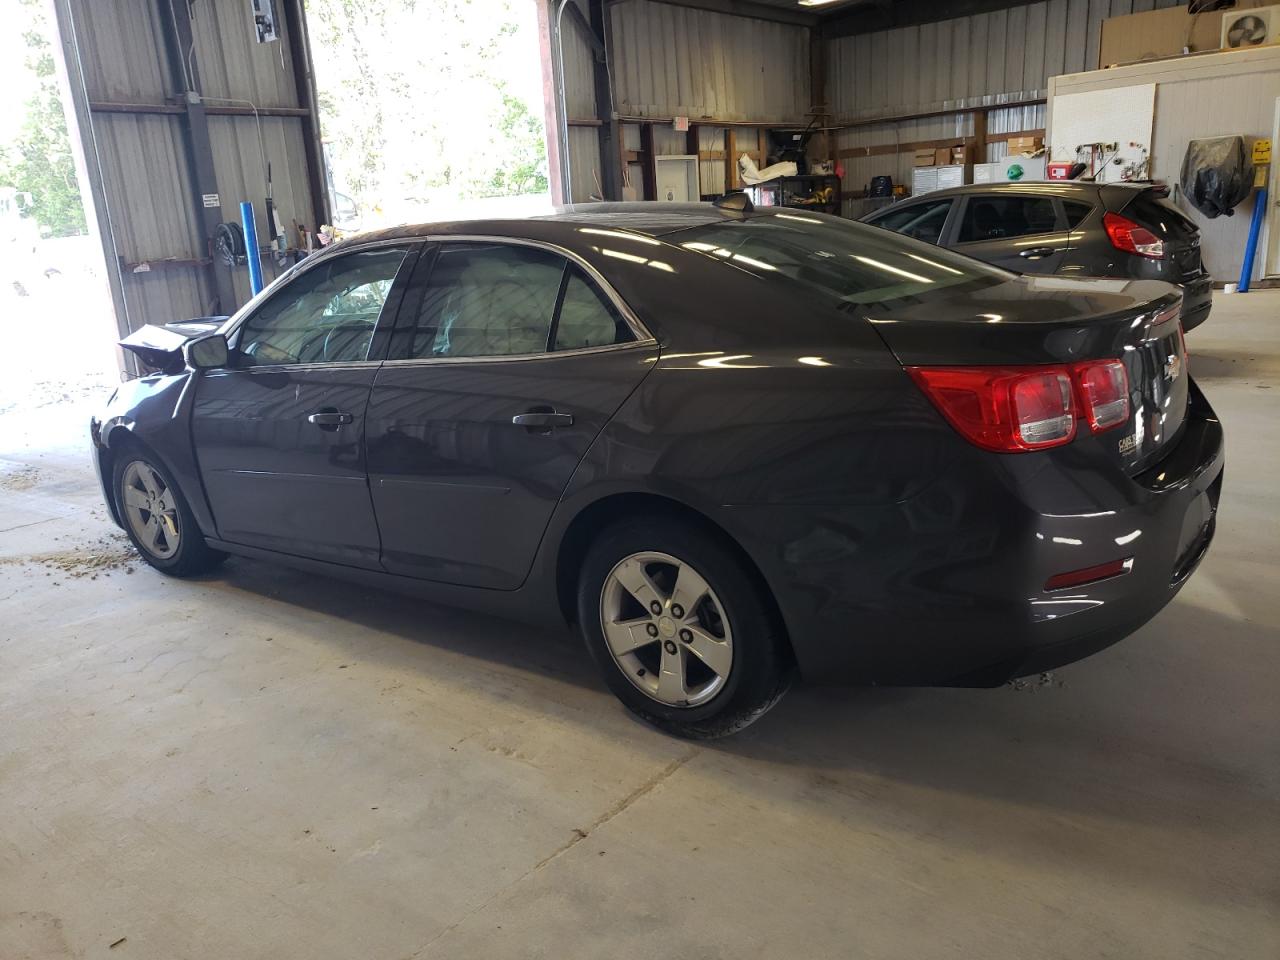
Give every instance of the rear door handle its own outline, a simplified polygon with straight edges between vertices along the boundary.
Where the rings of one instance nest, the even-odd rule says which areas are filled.
[[[1039,246],[1020,251],[1019,256],[1026,259],[1040,259],[1048,256],[1056,252],[1056,248],[1049,246]]]
[[[335,410],[327,409],[312,414],[307,417],[309,423],[323,427],[336,427],[352,423],[354,419],[353,415]]]
[[[554,428],[571,426],[575,420],[571,414],[548,411],[532,411],[521,414],[512,417],[512,424],[529,428],[547,430]]]

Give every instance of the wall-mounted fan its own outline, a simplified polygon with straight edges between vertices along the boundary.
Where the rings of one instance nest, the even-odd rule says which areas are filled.
[[[1224,13],[1222,20],[1221,48],[1239,49],[1275,43],[1280,37],[1280,6],[1256,8],[1252,10]]]

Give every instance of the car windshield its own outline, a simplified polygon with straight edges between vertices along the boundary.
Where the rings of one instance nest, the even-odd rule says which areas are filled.
[[[883,302],[904,298],[923,299],[960,286],[975,289],[1007,282],[1015,275],[983,263],[878,228],[833,217],[804,214],[777,213],[771,216],[761,216],[700,226],[664,236],[664,240],[704,254],[763,278],[782,278],[802,284],[841,303],[851,305]]]

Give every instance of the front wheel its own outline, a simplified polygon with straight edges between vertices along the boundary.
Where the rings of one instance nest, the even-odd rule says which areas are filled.
[[[627,520],[606,529],[588,549],[579,581],[578,612],[582,634],[609,687],[631,711],[671,734],[696,740],[725,736],[748,726],[771,708],[787,689],[791,672],[789,652],[773,612],[761,596],[762,589],[732,550],[697,526],[667,517]]]
[[[124,450],[116,459],[113,474],[117,504],[128,536],[145,560],[153,567],[171,576],[188,577],[207,572],[220,564],[226,555],[208,547],[185,498],[166,470],[148,454],[136,449],[136,444]]]

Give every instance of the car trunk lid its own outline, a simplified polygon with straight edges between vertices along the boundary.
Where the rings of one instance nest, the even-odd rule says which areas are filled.
[[[1154,465],[1180,433],[1190,392],[1186,356],[1180,329],[1181,295],[1175,287],[1159,281],[1071,280],[1054,277],[1021,277],[1004,284],[918,304],[890,302],[868,310],[866,317],[903,366],[1066,365],[1088,360],[1121,359],[1126,369],[1130,399],[1128,422],[1096,436],[1110,449],[1110,456],[1132,475]]]

